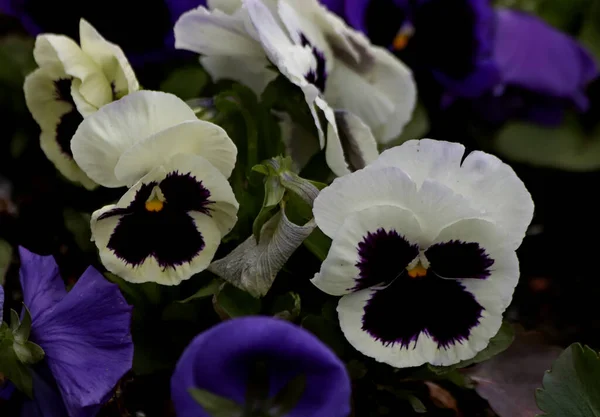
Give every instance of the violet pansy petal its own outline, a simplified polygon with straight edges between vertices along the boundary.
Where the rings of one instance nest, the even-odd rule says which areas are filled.
[[[350,411],[350,382],[344,366],[334,353],[310,333],[288,322],[274,318],[257,316],[228,320],[197,336],[188,347],[180,359],[171,380],[172,397],[178,417],[210,417],[187,391],[191,388],[201,388],[243,404],[249,371],[256,360],[266,360],[270,372],[271,394],[275,393],[292,378],[301,373],[306,376],[306,388],[299,402],[286,417],[346,417]]]
[[[67,293],[57,265],[55,259],[51,256],[43,256],[35,254],[22,247],[19,247],[20,259],[21,259],[20,280],[24,298],[23,302],[28,308],[31,314],[32,320],[40,319],[50,313],[53,307],[63,299]]]
[[[590,81],[598,75],[598,68],[590,53],[569,36],[553,28],[537,17],[520,12],[509,10],[498,10],[496,14],[497,20],[497,28],[494,57],[499,66],[504,84],[519,87],[548,96],[567,99],[582,110],[586,108],[585,88]]]
[[[5,298],[4,290],[2,286],[0,286],[0,321],[2,321],[3,312],[4,302],[4,296]]]
[[[116,285],[109,283],[96,269],[89,267],[73,288],[58,304],[33,321],[31,339],[44,349],[46,361],[58,385],[70,417],[89,417],[95,415],[98,409],[110,396],[112,390],[122,376],[131,368],[133,355],[133,346],[130,333],[131,307],[127,304]]]
[[[24,400],[21,406],[20,417],[64,417],[68,415],[62,399],[52,378],[49,371],[44,364],[40,369],[39,365],[32,373],[33,379],[33,388],[34,398]]]

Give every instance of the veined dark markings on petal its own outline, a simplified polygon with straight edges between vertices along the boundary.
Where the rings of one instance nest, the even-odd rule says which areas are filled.
[[[366,47],[359,43],[351,37],[346,37],[346,41],[349,42],[354,50],[358,55],[358,57],[353,56],[347,49],[347,45],[339,45],[337,41],[333,38],[329,39],[331,44],[334,56],[354,71],[360,74],[368,73],[373,67],[375,63],[375,58]]]
[[[342,148],[343,155],[349,169],[353,172],[363,168],[367,165],[366,161],[364,159],[359,146],[357,142],[357,138],[355,137],[356,129],[352,129],[346,116],[348,114],[343,111],[335,111],[335,118],[338,129],[339,137]]]
[[[62,152],[72,158],[73,157],[70,145],[71,140],[83,118],[77,109],[71,95],[71,79],[61,79],[54,82],[57,99],[71,105],[71,110],[63,115],[60,119],[56,127],[56,140]]]
[[[133,202],[126,208],[116,208],[99,217],[98,222],[113,216],[122,216],[111,235],[107,247],[126,263],[133,266],[141,265],[148,257],[154,257],[162,268],[173,268],[193,260],[206,246],[202,234],[197,230],[194,220],[188,212],[195,211],[209,215],[210,193],[193,175],[171,172],[161,181],[143,185],[137,192]],[[162,208],[157,211],[146,210],[146,202],[150,197],[155,186],[160,187],[165,199]]]
[[[362,329],[386,346],[398,345],[404,348],[413,347],[421,333],[427,334],[438,344],[438,348],[446,348],[465,340],[469,337],[472,329],[479,324],[483,308],[470,292],[466,291],[460,281],[446,280],[430,275],[417,279],[411,279],[406,274],[391,283],[388,287],[374,292],[364,308],[362,323]]]
[[[456,239],[446,242],[433,245],[425,251],[425,255],[430,263],[430,270],[442,278],[469,278],[484,279],[490,276],[490,269],[495,262],[478,243],[472,242],[463,242]]]
[[[360,271],[359,277],[356,278],[356,285],[352,290],[356,291],[370,287],[382,283],[389,283],[399,276],[402,275],[408,265],[419,253],[418,246],[410,244],[401,234],[394,230],[385,231],[382,227],[373,233],[369,232],[358,245],[359,262],[355,265]]]
[[[317,65],[315,69],[311,69],[305,76],[308,82],[316,86],[320,90],[318,91],[324,92],[325,90],[327,78],[325,57],[324,53],[316,48],[308,39],[303,33],[300,34],[302,46],[307,46],[311,47],[314,58],[315,57]]]

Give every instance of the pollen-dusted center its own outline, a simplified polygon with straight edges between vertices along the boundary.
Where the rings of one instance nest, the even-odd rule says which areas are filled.
[[[410,23],[406,22],[400,29],[394,39],[392,45],[393,50],[400,51],[406,48],[415,31],[414,27]]]
[[[407,270],[409,277],[414,278],[423,277],[427,275],[427,268],[423,267],[420,262],[418,265],[412,268]]]
[[[149,197],[145,203],[145,210],[152,212],[160,212],[164,207],[165,202],[165,198],[162,192],[158,186],[155,186],[152,191]]]

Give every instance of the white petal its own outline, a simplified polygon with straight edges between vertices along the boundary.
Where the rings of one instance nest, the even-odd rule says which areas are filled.
[[[278,73],[267,67],[271,65],[265,57],[247,57],[241,58],[221,56],[202,56],[200,61],[205,70],[209,73],[214,81],[218,81],[224,79],[230,79],[241,83],[249,87],[258,95],[262,94],[267,85],[277,77]]]
[[[361,119],[349,112],[339,110],[335,111],[336,129],[330,124],[328,128],[326,155],[328,165],[336,175],[341,176],[365,167],[370,163],[377,159],[379,155],[377,144],[370,129]]]
[[[379,205],[371,207],[348,215],[332,242],[331,248],[320,270],[311,281],[316,286],[321,290],[332,295],[342,295],[349,294],[357,283],[356,278],[360,276],[360,271],[357,266],[360,260],[359,253],[359,243],[363,241],[369,232],[373,233],[382,228],[387,231],[394,230],[405,237],[410,242],[418,242],[421,238],[421,229],[415,216],[407,210],[394,206]]]
[[[208,9],[213,10],[218,9],[228,14],[232,14],[236,11],[242,7],[242,0],[207,0]]]
[[[51,72],[43,68],[39,68],[27,76],[24,85],[24,92],[27,105],[34,119],[41,128],[40,144],[42,149],[48,158],[65,177],[71,181],[80,183],[88,189],[92,189],[97,186],[78,166],[71,156],[63,151],[57,140],[57,129],[63,117],[72,112],[77,112],[73,105],[65,101],[59,99],[55,84],[56,78],[52,78]]]
[[[175,36],[175,48],[184,49],[208,56],[245,57],[253,57],[258,58],[266,56],[260,44],[251,37],[246,30],[246,25],[241,14],[246,12],[241,9],[232,16],[218,10],[210,11],[201,6],[183,14],[176,23],[174,28]]]
[[[108,41],[103,37],[86,20],[80,19],[80,42],[82,50],[101,68],[105,76],[111,85],[116,96],[120,97],[129,93],[139,90],[139,84],[132,68],[123,51],[119,46]]]
[[[200,120],[184,122],[166,129],[136,144],[124,152],[116,164],[114,172],[117,179],[131,185],[137,181],[156,166],[165,164],[173,155],[180,154],[197,155],[202,156],[218,169],[225,178],[229,178],[236,162],[237,150],[236,146],[223,129],[212,123]]]
[[[81,83],[78,88],[80,94],[88,104],[98,108],[112,100],[112,90],[109,82],[104,75],[100,68],[91,58],[87,56],[75,42],[66,36],[48,34],[50,35],[41,35],[37,37],[34,50],[34,56],[39,66],[44,68],[48,68],[54,74],[59,74],[59,70],[62,65],[64,73],[78,79]]]
[[[448,366],[473,357],[487,346],[490,340],[498,331],[502,322],[502,316],[488,314],[484,309],[479,325],[471,329],[471,333],[466,343],[458,343],[448,348],[438,348],[438,344],[431,337],[424,333],[420,333],[415,343],[411,343],[409,347],[402,347],[397,344],[385,344],[377,340],[362,328],[364,308],[375,290],[367,289],[343,296],[340,300],[337,309],[341,328],[348,341],[360,352],[381,362],[386,363],[397,368],[413,367],[428,363],[440,366]],[[402,320],[410,320],[410,317],[396,318]]]
[[[417,141],[409,141],[399,146],[386,151],[373,163],[372,167],[389,166],[402,167],[418,185],[426,179],[438,181],[465,197],[473,208],[484,213],[487,218],[496,223],[507,232],[507,237],[515,249],[519,246],[532,219],[534,206],[530,195],[525,186],[510,167],[495,156],[477,151],[471,153],[461,162],[465,148],[458,144],[427,139]]]
[[[221,239],[235,224],[238,204],[226,179],[207,161],[203,157],[188,155],[176,155],[164,166],[156,168],[136,184],[114,205],[105,207],[93,214],[91,223],[92,237],[99,249],[101,259],[106,268],[126,280],[138,283],[151,281],[164,285],[176,285],[208,267],[217,249]],[[196,211],[187,212],[193,219],[197,229],[202,235],[205,246],[191,261],[175,266],[161,266],[152,254],[139,265],[134,266],[121,259],[112,249],[108,248],[109,241],[122,216],[114,216],[98,219],[104,214],[116,208],[126,208],[131,204],[142,185],[164,180],[168,174],[176,172],[183,174],[189,174],[201,182],[210,193],[209,215]],[[132,244],[135,244],[135,236],[131,236]]]
[[[181,122],[197,119],[192,109],[183,101],[174,95],[160,92],[140,91],[128,95],[119,100],[102,107],[99,111],[86,118],[80,126],[72,140],[71,147],[75,160],[88,176],[98,183],[106,187],[119,187],[128,184],[116,178],[114,170],[119,159],[123,153],[137,143]]]
[[[301,87],[307,86],[306,74],[315,66],[315,60],[311,48],[295,44],[290,39],[271,12],[268,7],[263,4],[261,0],[244,0],[244,7],[248,12],[250,19],[250,23],[258,35],[265,52],[273,64],[277,66],[283,75],[287,77],[291,82]]]

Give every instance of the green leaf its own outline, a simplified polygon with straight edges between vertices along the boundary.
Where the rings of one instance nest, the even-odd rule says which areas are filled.
[[[301,302],[300,295],[294,292],[290,292],[278,296],[275,300],[272,307],[271,311],[274,316],[287,320],[292,321],[296,319],[299,315],[301,311]]]
[[[597,0],[592,2],[587,13],[580,32],[579,39],[595,56],[597,60],[600,60],[600,1]]]
[[[346,347],[345,339],[341,331],[336,323],[319,316],[310,314],[306,316],[301,322],[301,326],[311,332],[332,349],[338,356],[342,357],[345,353]]]
[[[68,207],[63,210],[63,215],[65,226],[73,236],[78,247],[85,252],[91,253],[95,252],[96,248],[95,244],[91,241],[91,233],[90,224],[91,214],[80,212]]]
[[[4,285],[5,277],[8,270],[12,262],[13,252],[12,244],[11,246],[6,240],[0,239],[0,285]]]
[[[213,417],[242,417],[243,410],[242,407],[235,402],[227,398],[222,397],[205,390],[196,388],[192,388],[188,391],[195,401],[203,407],[205,411]]]
[[[429,369],[430,369],[437,374],[443,374],[452,370],[462,368],[488,360],[502,352],[510,346],[514,340],[515,334],[513,326],[509,322],[504,322],[498,332],[490,341],[488,346],[471,359],[465,360],[448,367],[428,365]]]
[[[421,102],[418,102],[413,113],[411,120],[404,128],[401,135],[390,143],[385,146],[386,149],[403,144],[407,141],[412,139],[424,137],[430,129],[430,123],[426,108]]]
[[[495,151],[514,161],[530,164],[536,166],[557,168],[572,171],[591,171],[600,168],[600,127],[591,133],[584,130],[574,115],[569,115],[560,127],[545,127],[523,122],[512,122],[507,124],[499,133],[494,142]]]
[[[42,348],[38,345],[32,342],[28,341],[22,343],[15,341],[13,348],[15,353],[17,357],[23,364],[28,365],[32,365],[36,363],[41,361],[44,357],[45,353]]]
[[[205,298],[209,297],[217,293],[219,288],[222,283],[219,279],[213,279],[205,286],[199,289],[196,293],[189,297],[176,303],[187,303],[194,300]]]
[[[545,413],[541,416],[556,417],[600,417],[600,391],[599,387],[600,375],[600,359],[597,352],[588,347],[577,344],[573,344],[564,351],[554,363],[551,370],[546,373],[543,378],[543,387],[536,392],[536,398],[539,408]]]
[[[0,373],[4,374],[17,388],[17,389],[25,394],[30,398],[32,398],[32,375],[30,369],[20,361],[14,349],[14,338],[12,333],[5,323],[0,323]]]
[[[255,298],[247,292],[233,286],[229,284],[225,284],[221,290],[216,295],[216,302],[221,309],[231,318],[259,314],[261,307],[261,302],[259,299]]]
[[[267,402],[269,395],[270,384],[268,368],[264,361],[256,361],[250,371],[248,378],[246,393],[245,399],[246,399],[245,409],[247,414],[251,414],[252,410],[263,409]]]
[[[176,69],[170,73],[166,80],[165,79],[161,84],[158,90],[174,94],[184,100],[188,100],[198,97],[206,85],[209,80],[208,74],[198,65],[192,65],[188,66],[182,67]]]
[[[271,400],[270,403],[269,412],[271,417],[283,417],[293,410],[300,400],[306,388],[306,377],[303,373],[291,379]]]
[[[30,312],[27,307],[23,303],[23,319],[16,330],[13,330],[13,334],[16,341],[20,343],[25,343],[29,338],[31,330],[31,326],[32,322]],[[11,314],[15,311],[12,309]]]
[[[367,374],[368,370],[367,366],[363,362],[353,359],[346,364],[347,371],[353,381],[355,380],[362,379]]]
[[[325,235],[319,228],[315,228],[315,229],[304,242],[304,244],[308,250],[316,256],[319,260],[324,261],[328,253],[332,243],[332,239]]]

